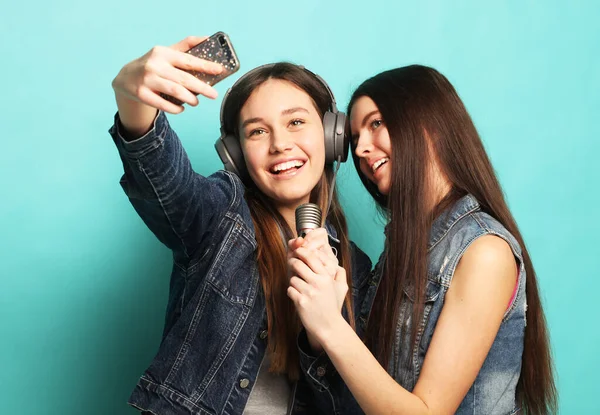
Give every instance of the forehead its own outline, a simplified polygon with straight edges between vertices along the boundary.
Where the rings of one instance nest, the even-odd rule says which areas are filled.
[[[269,79],[254,90],[242,108],[240,115],[241,120],[249,118],[259,117],[262,118],[277,117],[285,110],[296,107],[302,107],[311,112],[316,111],[314,102],[310,96],[303,90],[289,81],[274,79]]]
[[[366,96],[362,96],[355,101],[351,109],[350,118],[350,122],[353,129],[358,129],[363,121],[364,117],[374,111],[378,111],[378,108],[375,103],[370,97]]]

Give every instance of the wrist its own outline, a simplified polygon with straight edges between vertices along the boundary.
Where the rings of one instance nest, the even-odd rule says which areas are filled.
[[[342,335],[347,329],[351,329],[347,322],[341,314],[333,319],[330,325],[315,336],[317,340],[321,347],[325,349],[326,351],[335,346],[339,342],[342,337]]]
[[[158,113],[158,109],[149,106],[140,102],[134,101],[120,94],[116,94],[116,98],[120,121],[129,139],[136,139],[144,135],[153,128],[154,122]]]

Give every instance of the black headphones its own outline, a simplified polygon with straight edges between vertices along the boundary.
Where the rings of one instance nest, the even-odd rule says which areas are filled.
[[[329,94],[331,103],[329,109],[323,116],[323,123],[325,147],[326,164],[333,164],[334,161],[345,162],[347,158],[349,145],[348,140],[345,134],[346,116],[343,112],[338,112],[333,94],[326,82],[318,75],[299,65],[298,66],[320,82],[325,88]],[[243,179],[248,177],[248,175],[239,139],[231,132],[226,131],[224,120],[224,110],[227,99],[232,89],[246,77],[258,70],[268,67],[272,67],[276,64],[267,64],[258,67],[252,70],[237,80],[224,96],[221,107],[220,116],[220,128],[221,136],[215,141],[215,147],[224,165],[224,169],[234,173]]]

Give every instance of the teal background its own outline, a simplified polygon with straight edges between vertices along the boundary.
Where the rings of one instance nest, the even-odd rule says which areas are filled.
[[[0,103],[0,414],[135,414],[125,403],[132,388],[151,359],[160,340],[170,269],[170,253],[157,242],[130,206],[118,183],[123,168],[107,132],[116,108],[110,83],[121,67],[157,44],[172,44],[189,34],[209,35],[221,29],[230,35],[245,71],[265,62],[285,60],[301,63],[323,76],[330,84],[343,108],[358,83],[381,70],[413,63],[432,65],[447,75],[464,100],[484,140],[536,265],[549,323],[556,362],[562,414],[599,414],[598,387],[600,330],[598,324],[598,213],[600,77],[600,2],[519,1],[488,2],[412,1],[323,2],[207,1],[158,2],[145,0],[89,2],[59,1],[2,2],[0,25],[2,99]],[[203,100],[199,106],[171,119],[199,172],[209,174],[220,167],[212,145],[218,134],[219,101]],[[382,225],[351,164],[341,168],[339,182],[353,237],[375,260],[382,246]],[[221,95],[240,74],[216,86]]]

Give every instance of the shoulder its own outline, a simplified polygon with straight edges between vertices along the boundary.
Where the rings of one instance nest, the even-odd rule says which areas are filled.
[[[514,256],[520,260],[522,255],[520,246],[515,237],[497,220],[488,214],[480,210],[469,213],[453,224],[450,228],[445,236],[436,244],[436,248],[439,248],[437,254],[445,256],[448,251],[456,252],[455,260],[462,260],[463,255],[469,250],[477,250],[480,254],[482,249],[487,250],[502,247],[510,253],[511,258]]]
[[[212,205],[231,219],[238,218],[242,220],[246,226],[254,232],[254,227],[249,206],[245,198],[245,186],[239,177],[234,173],[224,170],[219,170],[206,178],[209,184],[207,191],[211,193],[208,195],[212,200]]]
[[[497,306],[499,310],[504,310],[509,302],[517,280],[518,269],[514,254],[508,242],[502,238],[492,234],[486,234],[477,238],[469,245],[460,259],[454,272],[450,289],[448,294],[468,303],[479,304],[485,306]]]
[[[513,252],[508,242],[504,239],[493,234],[483,234],[474,240],[466,249],[459,263],[459,266],[475,268],[482,267],[491,271],[511,267],[513,272],[515,271],[516,263]]]
[[[225,170],[220,170],[207,177],[207,178],[214,190],[217,190],[234,202],[239,203],[243,198],[245,187],[240,178],[235,174]]]

